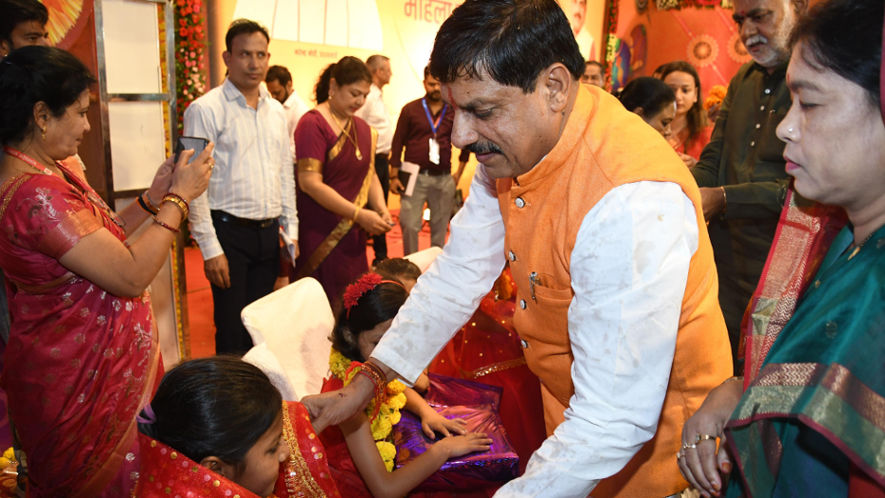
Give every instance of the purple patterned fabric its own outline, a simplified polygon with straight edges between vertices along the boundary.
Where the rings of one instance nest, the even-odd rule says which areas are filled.
[[[489,452],[473,453],[448,460],[441,468],[415,489],[421,491],[444,490],[470,490],[499,485],[516,477],[518,473],[519,460],[507,436],[498,413],[501,392],[501,388],[477,382],[430,374],[431,385],[425,396],[426,401],[435,409],[447,418],[462,418],[466,420],[468,432],[484,432],[493,440]],[[427,450],[433,442],[423,434],[420,419],[403,409],[401,421],[394,427],[394,443],[397,448],[396,469],[401,467]]]

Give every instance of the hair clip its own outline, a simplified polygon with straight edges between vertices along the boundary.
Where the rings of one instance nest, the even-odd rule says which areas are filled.
[[[142,416],[140,412],[136,419],[137,423],[149,424],[153,424],[156,422],[156,418],[155,414],[152,409],[150,403],[147,403],[142,410],[145,416]]]
[[[346,317],[349,318],[349,314],[351,310],[358,302],[361,297],[366,293],[372,290],[382,283],[391,283],[405,289],[402,283],[392,280],[386,280],[377,273],[373,272],[368,272],[347,287],[343,295],[343,302],[346,312]]]

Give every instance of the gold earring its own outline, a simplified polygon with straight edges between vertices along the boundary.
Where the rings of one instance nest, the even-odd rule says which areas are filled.
[[[45,127],[41,129],[41,138],[44,140],[46,140],[46,129]]]

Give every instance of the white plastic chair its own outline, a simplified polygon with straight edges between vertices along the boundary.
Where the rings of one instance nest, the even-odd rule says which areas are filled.
[[[420,268],[422,273],[426,271],[438,255],[442,253],[444,249],[434,246],[428,248],[405,256],[404,258],[415,264]]]
[[[254,356],[266,358],[268,352],[277,360],[293,391],[291,395],[299,397],[320,392],[323,378],[328,371],[331,344],[329,337],[334,326],[334,317],[322,287],[315,279],[308,277],[299,280],[248,305],[242,310],[241,318],[256,347],[266,343],[266,352],[256,351]]]
[[[262,343],[251,348],[241,359],[259,368],[267,375],[271,382],[280,392],[284,400],[289,401],[298,401],[299,398],[295,389],[275,354],[267,348],[267,343]]]

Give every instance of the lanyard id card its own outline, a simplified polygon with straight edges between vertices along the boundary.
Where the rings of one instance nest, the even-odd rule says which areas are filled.
[[[431,137],[429,140],[429,159],[431,163],[439,165],[440,161],[440,148],[439,144],[435,138]]]
[[[439,165],[440,161],[440,147],[436,137],[437,131],[447,111],[447,104],[444,104],[440,116],[434,121],[431,115],[425,99],[422,99],[422,105],[424,109],[426,117],[431,128],[432,136],[429,140],[429,159],[431,163]]]

